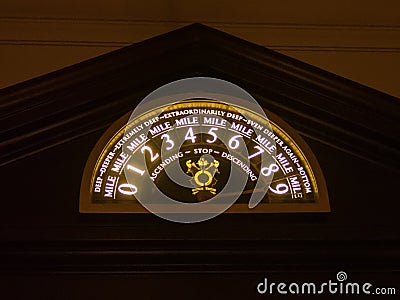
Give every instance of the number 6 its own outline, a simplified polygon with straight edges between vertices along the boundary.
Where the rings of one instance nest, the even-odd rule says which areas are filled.
[[[238,138],[243,136],[240,135],[236,135],[234,136],[229,140],[228,145],[232,150],[233,148],[233,150],[238,148],[240,144],[240,143],[238,139]]]

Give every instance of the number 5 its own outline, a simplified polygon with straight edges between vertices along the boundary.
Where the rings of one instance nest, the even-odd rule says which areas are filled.
[[[217,140],[217,136],[215,132],[213,132],[218,130],[218,128],[213,127],[209,130],[208,134],[212,135],[213,137],[213,139],[212,140],[208,139],[205,141],[208,143],[213,143]]]

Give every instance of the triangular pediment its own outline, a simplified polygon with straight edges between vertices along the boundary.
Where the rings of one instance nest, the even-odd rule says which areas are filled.
[[[196,284],[210,277],[213,296],[220,289],[221,277],[231,289],[231,275],[236,277],[242,292],[254,291],[261,280],[301,282],[304,277],[328,282],[348,271],[350,283],[366,279],[375,287],[394,287],[399,281],[400,252],[399,217],[400,204],[396,188],[400,168],[400,99],[388,95],[270,50],[200,24],[194,24],[5,89],[0,91],[0,157],[2,193],[0,244],[0,261],[6,284],[14,294],[17,286],[31,298],[30,287],[40,287],[52,277],[51,295],[59,293],[68,282],[78,283],[74,294],[94,286],[93,278],[103,278],[94,290],[103,291],[102,286],[109,287],[111,296],[126,282],[125,294],[131,293],[133,282],[143,283],[138,276],[156,275],[154,285],[175,286],[172,280],[190,279],[190,274],[196,274]],[[96,148],[104,137],[107,144],[114,136],[115,130],[128,123],[117,124],[150,92],[171,81],[194,76],[215,77],[234,83],[250,93],[266,110],[277,116],[276,123],[296,143],[309,161],[317,178],[326,179],[326,186],[318,184],[314,194],[321,194],[321,185],[328,196],[330,210],[287,210],[276,213],[225,213],[209,221],[190,224],[168,222],[149,213],[128,214],[124,211],[80,211],[80,195],[90,194],[89,183],[96,187],[98,176],[92,176],[91,165],[100,166]],[[103,147],[99,147],[99,153],[111,154]],[[122,189],[130,197],[135,192]],[[151,295],[153,290],[142,284]],[[278,192],[276,181],[272,187]],[[178,194],[183,189],[171,191]]]
[[[166,83],[186,77],[199,76],[215,77],[232,82],[250,92],[263,106],[281,117],[303,135],[365,159],[396,168],[400,167],[400,137],[398,132],[400,100],[396,98],[359,84],[278,53],[200,24],[194,24],[159,36],[5,89],[0,92],[2,114],[0,135],[2,151],[0,155],[0,166],[62,143],[78,138],[95,131],[102,131],[119,117],[132,109],[150,91]]]

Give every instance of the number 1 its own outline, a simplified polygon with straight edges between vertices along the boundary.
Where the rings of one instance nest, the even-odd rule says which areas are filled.
[[[128,170],[131,170],[141,175],[142,176],[143,176],[145,171],[137,168],[133,166],[128,164],[127,167]]]

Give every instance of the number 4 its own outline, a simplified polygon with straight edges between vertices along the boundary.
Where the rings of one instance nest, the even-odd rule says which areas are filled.
[[[194,142],[195,144],[196,137],[193,132],[192,126],[191,128],[190,126],[185,136],[185,140],[191,140],[193,144]]]

